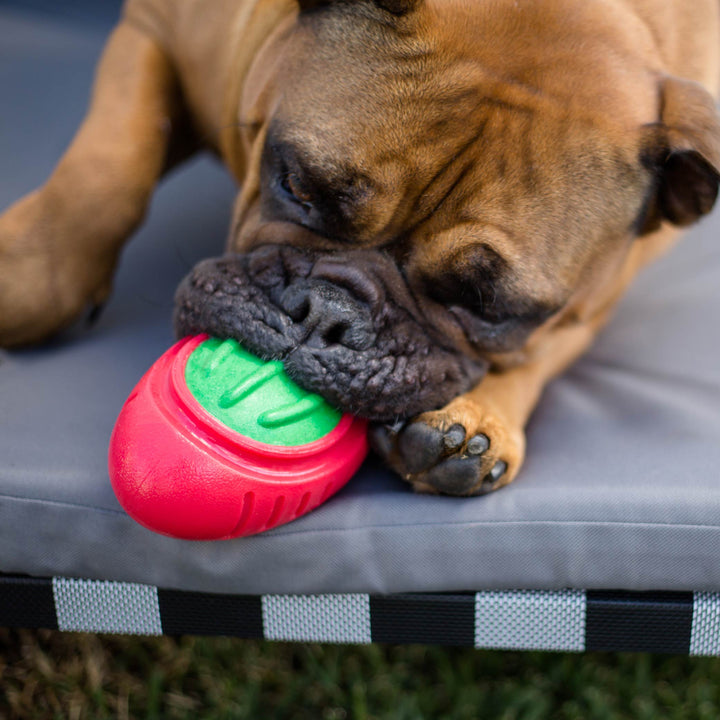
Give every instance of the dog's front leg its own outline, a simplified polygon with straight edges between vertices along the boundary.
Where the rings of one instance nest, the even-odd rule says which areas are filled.
[[[592,322],[563,327],[550,331],[529,362],[501,372],[490,372],[473,390],[454,399],[444,408],[422,414],[401,427],[375,426],[371,432],[372,445],[394,470],[421,492],[437,492],[455,495],[474,495],[487,493],[511,482],[517,475],[525,456],[525,425],[548,381],[563,370],[587,348],[596,334],[599,322]]]
[[[116,28],[106,47],[97,74],[90,110],[72,143],[45,185],[14,204],[0,218],[0,347],[42,341],[69,324],[89,307],[102,304],[110,292],[113,273],[121,246],[142,219],[154,187],[166,163],[170,130],[177,108],[177,91],[173,69],[165,54],[152,39],[126,23]]]

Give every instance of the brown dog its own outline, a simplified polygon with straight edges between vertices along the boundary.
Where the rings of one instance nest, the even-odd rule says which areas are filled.
[[[75,140],[45,186],[14,205],[0,219],[0,344],[8,346],[41,341],[108,296],[118,252],[142,218],[153,190],[163,172],[203,146],[218,152],[242,186],[228,243],[234,254],[201,263],[178,289],[175,323],[179,334],[201,331],[236,337],[257,352],[281,358],[301,382],[344,408],[379,421],[373,433],[376,448],[416,489],[469,495],[494,489],[514,479],[525,455],[524,426],[545,384],[586,349],[637,270],[670,245],[678,227],[692,223],[714,206],[720,175],[720,125],[714,103],[720,65],[720,5],[717,0],[426,0],[130,0],[100,63],[92,106]]]

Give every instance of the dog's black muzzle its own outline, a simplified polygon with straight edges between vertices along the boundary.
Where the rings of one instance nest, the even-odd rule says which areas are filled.
[[[468,359],[424,319],[392,258],[377,250],[353,250],[338,254],[316,256],[291,247],[268,244],[243,255],[230,255],[200,262],[182,282],[176,292],[175,327],[178,336],[206,332],[213,336],[234,338],[260,357],[281,359],[291,377],[308,390],[316,392],[341,409],[376,421],[389,422],[440,407],[476,384],[488,370],[486,361]]]

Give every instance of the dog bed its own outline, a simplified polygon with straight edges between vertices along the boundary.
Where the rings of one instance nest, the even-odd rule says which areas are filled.
[[[249,604],[246,635],[321,640],[324,635],[272,633],[273,617],[301,620],[312,604],[326,602],[330,613],[349,613],[350,639],[380,637],[383,627],[402,628],[391,599],[419,593],[429,617],[449,607],[471,643],[482,611],[502,596],[527,617],[539,612],[539,627],[547,627],[546,603],[560,611],[565,627],[581,627],[562,648],[582,649],[590,610],[630,596],[591,594],[596,591],[672,591],[643,597],[680,619],[683,649],[689,641],[694,614],[719,620],[720,576],[720,211],[691,231],[671,253],[642,274],[588,354],[548,388],[528,428],[528,459],[516,483],[492,495],[471,499],[419,496],[372,457],[341,492],[306,517],[259,536],[212,543],[181,541],[153,534],[132,521],[119,507],[109,484],[106,459],[109,436],[120,407],[140,376],[173,341],[170,320],[174,287],[197,260],[222,252],[235,188],[221,166],[206,157],[176,171],[159,189],[146,224],[125,250],[111,301],[93,328],[78,326],[50,346],[0,355],[0,568],[15,604],[7,623],[35,602],[53,607],[55,627],[78,596],[94,618],[117,589],[135,588],[132,603],[158,605],[158,587],[167,614],[177,598],[243,596]],[[113,18],[94,13],[83,23],[36,2],[0,6],[0,91],[4,100],[0,123],[0,208],[44,181],[82,118],[94,66]],[[64,628],[133,631],[134,623],[106,624],[68,623]]]

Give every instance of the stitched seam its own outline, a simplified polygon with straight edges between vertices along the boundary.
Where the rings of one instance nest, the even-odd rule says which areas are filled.
[[[18,502],[37,503],[63,507],[91,510],[104,514],[121,515],[128,515],[122,510],[118,510],[83,504],[49,499],[35,498],[29,498],[10,495],[4,493],[0,495],[0,503],[5,500]]]
[[[403,524],[378,524],[353,527],[338,527],[288,531],[272,531],[274,537],[334,532],[358,532],[368,530],[399,530],[416,527],[444,527],[461,528],[505,526],[512,525],[539,525],[611,527],[688,529],[720,531],[720,525],[711,525],[680,523],[627,521],[575,520],[541,519],[543,520],[521,520],[422,522]],[[0,501],[5,500],[20,502],[38,503],[64,507],[92,510],[105,514],[120,515],[128,515],[123,511],[69,502],[35,498],[27,498],[0,493]]]

